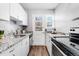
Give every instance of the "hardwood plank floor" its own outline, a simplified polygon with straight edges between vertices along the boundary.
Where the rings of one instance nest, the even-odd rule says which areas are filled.
[[[46,46],[32,46],[31,48],[28,56],[48,56],[48,52]]]

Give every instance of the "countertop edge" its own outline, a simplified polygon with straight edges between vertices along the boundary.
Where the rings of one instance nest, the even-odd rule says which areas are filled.
[[[28,35],[27,34],[19,40],[11,45],[9,46],[5,49],[1,51],[0,50],[0,54],[7,50],[11,48],[23,40],[24,37],[25,39],[25,37],[31,35],[33,33],[29,33]]]

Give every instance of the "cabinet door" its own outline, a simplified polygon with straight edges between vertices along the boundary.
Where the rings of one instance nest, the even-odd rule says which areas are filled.
[[[28,25],[27,22],[27,14],[24,10],[23,19],[23,25]]]
[[[10,15],[9,10],[9,3],[0,3],[0,19],[5,20],[9,20],[9,13]]]
[[[23,22],[22,25],[27,25],[27,14],[20,4],[18,3],[11,3],[10,5],[10,9],[11,11],[10,12],[12,17],[16,18],[17,19],[22,21]]]
[[[18,11],[19,13],[18,5],[17,7],[17,3],[11,3],[10,6],[10,16],[11,16],[17,19],[19,16]]]
[[[27,14],[23,8],[20,4],[18,4],[19,14],[19,18],[18,16],[19,20],[23,21],[22,25],[27,25]]]
[[[28,54],[29,50],[29,37],[27,37],[23,39],[22,43],[22,47],[21,50],[22,48],[21,54],[25,56]]]
[[[50,38],[47,34],[46,39],[46,44],[50,57],[52,54],[52,47],[51,40],[51,36]]]
[[[20,41],[19,43],[15,45],[15,49],[14,52],[16,56],[21,56],[21,46],[22,48],[21,43]]]
[[[7,50],[1,53],[0,56],[15,56],[14,50],[16,49],[13,47],[12,47]]]
[[[29,52],[29,47],[30,49],[29,44],[29,36],[25,39],[27,39],[27,43],[26,48],[27,54],[26,52],[27,56]]]
[[[19,20],[22,20],[22,14],[23,12],[21,7],[19,3],[11,3],[10,6],[10,16],[11,16]]]
[[[22,55],[26,55],[27,51],[26,52],[27,47],[27,43],[26,39],[23,39],[22,44],[21,50],[23,51],[21,51]]]

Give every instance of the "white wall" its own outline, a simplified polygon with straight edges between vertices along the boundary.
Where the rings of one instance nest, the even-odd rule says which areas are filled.
[[[28,13],[29,17],[28,15],[28,21],[29,19],[28,24],[28,30],[33,30],[33,22],[32,24],[33,19],[35,16],[35,15],[39,16],[37,15],[42,16],[47,16],[52,15],[53,17],[53,11],[51,10],[29,10]],[[45,20],[46,20],[46,19],[45,18]],[[46,26],[46,25],[45,24],[45,26]]]
[[[57,31],[59,31],[67,33],[69,32],[70,27],[74,26],[76,23],[75,23],[71,20],[77,17],[79,17],[79,4],[75,3],[77,4],[74,3],[70,4],[71,3],[66,3],[64,4],[60,4],[58,8],[56,9],[55,20],[55,25],[57,29]],[[78,21],[78,23],[79,23],[79,22]]]

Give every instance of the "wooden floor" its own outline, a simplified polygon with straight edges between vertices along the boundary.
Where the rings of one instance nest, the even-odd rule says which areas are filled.
[[[29,56],[48,56],[48,52],[46,46],[32,46],[29,53]]]

